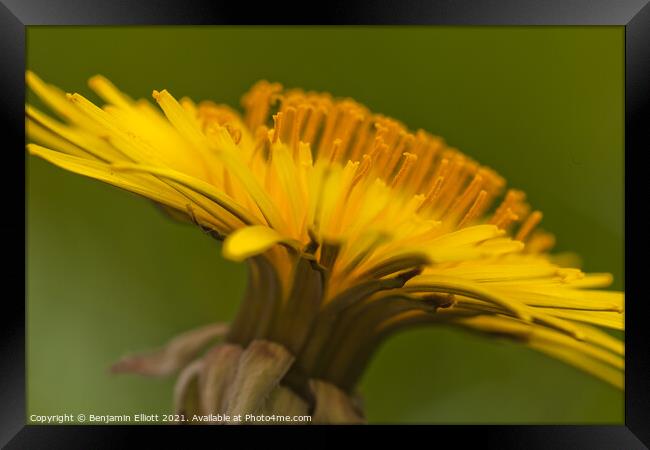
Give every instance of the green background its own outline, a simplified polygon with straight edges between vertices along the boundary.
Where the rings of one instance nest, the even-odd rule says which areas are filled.
[[[449,143],[506,176],[510,185],[526,190],[533,205],[545,212],[543,226],[558,235],[557,251],[574,250],[583,257],[585,270],[612,272],[617,290],[623,288],[623,58],[624,32],[622,27],[316,27],[287,28],[265,27],[153,27],[143,28],[29,27],[27,35],[27,67],[66,90],[91,96],[85,80],[100,72],[132,96],[150,98],[151,90],[166,88],[179,98],[212,99],[238,107],[240,95],[261,77],[292,87],[329,91],[336,95],[353,97],[376,111],[401,119],[412,129],[422,128],[444,137]],[[141,197],[66,172],[28,156],[27,215],[28,414],[84,413],[88,414],[161,413],[170,411],[172,380],[108,375],[107,366],[127,352],[154,348],[179,332],[214,321],[230,321],[245,286],[245,267],[221,259],[219,244],[193,227],[172,223]],[[394,338],[381,348],[360,385],[370,422],[499,423],[622,423],[623,393],[566,365],[508,342],[484,339],[454,330],[432,328],[410,331]]]

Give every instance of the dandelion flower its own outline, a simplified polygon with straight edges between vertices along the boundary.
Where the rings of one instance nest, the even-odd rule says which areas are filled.
[[[117,186],[152,200],[174,218],[191,222],[223,242],[223,256],[248,264],[249,284],[237,316],[229,326],[213,324],[182,334],[154,352],[126,357],[113,366],[113,371],[157,375],[179,373],[174,394],[177,412],[206,415],[218,422],[223,415],[266,413],[312,415],[315,422],[363,422],[363,411],[355,389],[376,347],[395,332],[425,324],[446,324],[489,336],[506,337],[572,365],[622,389],[624,344],[600,328],[623,330],[623,293],[601,290],[612,282],[610,274],[586,274],[576,268],[560,266],[557,258],[549,254],[554,236],[538,228],[543,214],[527,205],[523,191],[505,188],[505,179],[426,131],[411,132],[398,121],[369,111],[357,102],[260,81],[243,98],[244,113],[209,101],[177,100],[166,90],[152,92],[157,108],[147,100],[132,100],[100,75],[90,79],[89,85],[107,104],[100,108],[79,94],[66,94],[27,72],[28,86],[59,116],[59,120],[27,105],[28,151],[66,170]]]

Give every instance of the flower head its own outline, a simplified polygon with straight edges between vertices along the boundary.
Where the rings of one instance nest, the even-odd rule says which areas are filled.
[[[248,293],[225,339],[229,344],[249,349],[252,342],[263,341],[281,345],[292,357],[277,379],[311,403],[332,386],[351,395],[374,349],[390,334],[413,325],[443,323],[487,334],[509,337],[579,368],[622,388],[623,344],[597,327],[623,329],[623,293],[599,290],[612,282],[609,274],[585,274],[578,269],[561,267],[547,251],[553,246],[554,236],[537,228],[543,214],[530,208],[522,191],[505,189],[505,179],[424,130],[412,132],[396,120],[373,113],[352,99],[337,99],[327,94],[284,89],[279,84],[260,81],[243,98],[245,113],[208,101],[176,100],[168,91],[152,91],[159,110],[146,100],[132,100],[99,75],[90,79],[90,87],[108,103],[102,109],[78,94],[67,95],[28,72],[27,81],[32,90],[63,119],[63,123],[27,105],[28,132],[37,144],[28,144],[29,152],[72,172],[101,180],[153,200],[175,218],[190,220],[223,241],[223,256],[248,263],[251,272]]]

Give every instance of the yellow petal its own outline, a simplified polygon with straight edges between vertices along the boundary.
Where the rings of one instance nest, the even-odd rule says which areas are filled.
[[[445,234],[431,241],[429,245],[437,247],[458,247],[477,243],[501,236],[505,233],[494,225],[484,224],[464,228],[457,231]]]
[[[228,132],[224,127],[213,127],[207,131],[214,149],[217,153],[219,158],[227,169],[239,180],[246,189],[251,198],[253,199],[266,219],[269,225],[275,228],[283,231],[287,231],[287,226],[285,222],[281,217],[279,210],[252,172],[242,157],[241,153]]]
[[[26,134],[37,143],[49,148],[54,148],[64,153],[84,158],[94,158],[90,154],[73,144],[63,139],[30,119],[26,119]]]
[[[525,321],[531,321],[532,317],[527,306],[521,302],[515,299],[506,297],[484,287],[479,284],[459,278],[448,277],[436,275],[419,275],[409,280],[405,285],[406,290],[414,292],[441,292],[466,296],[477,299],[500,306]]]
[[[133,104],[133,100],[131,99],[117,88],[106,78],[100,75],[95,75],[89,79],[88,84],[96,93],[106,101],[114,105],[125,108],[130,108]]]
[[[581,289],[574,289],[569,287],[557,287],[552,285],[530,286],[523,283],[519,286],[515,285],[495,285],[494,290],[505,296],[519,298],[528,305],[542,307],[567,308],[585,310],[594,310],[622,312],[624,309],[624,293],[612,291]]]
[[[198,124],[167,90],[153,91],[153,96],[163,110],[168,119],[179,131],[190,142],[198,148],[208,150],[209,144],[206,137],[201,131]]]
[[[68,100],[65,93],[56,87],[47,84],[31,71],[26,71],[26,82],[30,89],[39,97],[52,109],[61,116],[83,128],[96,132],[100,131],[100,128],[91,120],[71,103]]]
[[[129,159],[135,161],[142,161],[157,162],[156,154],[156,150],[145,145],[134,136],[126,133],[115,119],[115,118],[82,96],[76,93],[69,96],[69,100],[79,108],[90,119],[92,119],[97,126],[101,127],[101,131],[97,134],[100,136],[106,136],[113,145],[117,148]]]
[[[271,146],[271,163],[276,173],[278,181],[284,191],[285,203],[284,207],[288,212],[288,216],[290,217],[289,224],[293,225],[292,229],[296,234],[302,222],[302,214],[304,214],[305,208],[302,195],[300,191],[299,176],[296,165],[287,147],[281,143],[277,143]]]
[[[548,308],[548,314],[558,317],[575,321],[590,323],[592,324],[614,329],[623,330],[624,326],[623,313],[612,311],[590,311],[566,309],[560,309]]]
[[[29,152],[46,160],[62,168],[78,174],[99,180],[137,194],[173,208],[183,213],[187,212],[187,205],[193,203],[200,206],[195,213],[198,219],[222,232],[229,231],[239,225],[228,221],[224,211],[216,211],[213,203],[201,200],[198,195],[194,194],[189,190],[183,190],[182,186],[173,187],[158,179],[141,174],[116,173],[113,166],[100,162],[61,153],[33,144],[28,144],[27,147]],[[226,224],[225,229],[221,224]]]
[[[103,161],[114,161],[120,159],[125,159],[123,155],[104,140],[81,129],[75,129],[58,122],[29,105],[26,105],[26,116],[32,121],[47,130],[54,135],[65,141],[75,145],[94,157]],[[66,151],[67,147],[62,146],[61,150]]]
[[[606,351],[585,342],[576,341],[570,337],[553,330],[545,328],[537,324],[523,323],[515,319],[498,315],[488,315],[458,319],[458,324],[489,333],[503,334],[510,335],[522,340],[527,346],[556,358],[583,370],[619,388],[623,389],[623,377],[624,361],[622,357]]]
[[[273,229],[262,225],[241,228],[227,237],[223,245],[223,255],[227,258],[236,261],[242,261],[249,257],[262,253],[274,245],[280,243],[287,244],[294,248],[298,249],[299,245],[296,241],[286,238]]]
[[[575,350],[543,342],[533,342],[529,344],[530,347],[578,368],[603,380],[615,387],[622,390],[624,389],[624,372],[607,364],[605,364],[588,356],[575,351]]]
[[[184,209],[184,203],[181,196],[177,192],[154,179],[150,180],[138,179],[114,172],[108,164],[57,152],[35,144],[28,144],[27,148],[30,153],[40,157],[62,168],[72,172],[102,181],[138,194],[148,198],[178,209]]]
[[[117,171],[131,171],[148,173],[166,179],[174,181],[208,198],[239,219],[246,224],[253,224],[259,222],[231,198],[211,185],[201,180],[170,169],[136,164],[121,163],[110,166]]]

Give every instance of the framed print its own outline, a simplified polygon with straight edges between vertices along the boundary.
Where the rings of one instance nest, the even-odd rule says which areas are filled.
[[[376,433],[395,425],[463,441],[473,438],[496,448],[641,448],[648,444],[648,352],[637,255],[645,243],[633,198],[641,191],[647,96],[649,8],[644,1],[594,4],[589,2],[471,2],[419,2],[331,5],[319,16],[282,18],[204,3],[140,2],[133,9],[107,3],[5,1],[2,8],[3,114],[11,162],[4,178],[9,209],[4,227],[17,257],[8,258],[7,285],[15,288],[5,303],[2,440],[11,448],[115,447],[141,432],[151,440],[184,433],[314,433],[330,429]],[[25,197],[13,195],[23,185]]]

